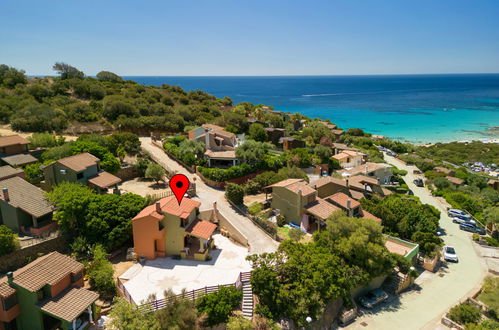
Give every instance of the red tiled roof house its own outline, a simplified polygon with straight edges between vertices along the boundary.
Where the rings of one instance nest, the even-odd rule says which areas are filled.
[[[174,195],[162,199],[152,205],[145,207],[132,221],[133,235],[135,252],[137,256],[149,259],[174,255],[179,255],[184,258],[189,258],[197,260],[207,260],[209,250],[213,245],[212,235],[218,226],[211,222],[198,219],[200,203],[184,197],[179,205]]]

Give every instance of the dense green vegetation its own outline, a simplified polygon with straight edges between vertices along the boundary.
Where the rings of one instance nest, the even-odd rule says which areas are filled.
[[[390,235],[413,241],[414,242],[420,244],[420,251],[428,255],[432,255],[441,244],[441,240],[436,234],[440,216],[440,212],[435,208],[427,204],[422,204],[417,198],[394,194],[382,199],[375,196],[371,200],[362,199],[361,203],[364,208],[378,217],[382,219],[383,231]]]
[[[427,158],[439,161],[447,161],[460,166],[464,163],[482,162],[487,163],[499,163],[499,144],[493,143],[485,143],[478,141],[474,141],[469,143],[461,143],[457,142],[445,143],[438,143],[427,147],[423,146],[416,149],[416,154],[423,158]]]
[[[242,291],[232,286],[228,287],[222,287],[217,291],[203,296],[196,301],[196,306],[199,314],[201,315],[205,314],[206,318],[204,322],[205,326],[214,326],[221,323],[226,323],[231,315],[233,310],[237,308],[240,304],[243,296]]]
[[[471,324],[477,323],[481,318],[481,314],[479,309],[473,305],[465,303],[460,304],[455,306],[448,312],[448,317],[452,320],[462,325]]]
[[[4,65],[0,65],[0,122],[10,123],[15,130],[36,132],[53,131],[61,132],[69,127],[79,128],[79,123],[93,123],[97,129],[109,127],[134,132],[162,131],[172,133],[183,132],[185,125],[198,125],[218,119],[222,122],[232,123],[236,129],[244,128],[240,117],[235,113],[230,112],[222,117],[223,106],[230,106],[233,102],[228,98],[220,99],[201,91],[187,92],[176,86],[164,85],[160,87],[144,86],[131,81],[127,81],[113,73],[105,71],[99,72],[95,78],[85,77],[83,72],[65,63],[56,63],[53,68],[60,77],[27,78],[24,72]]]
[[[256,313],[275,320],[285,317],[293,319],[298,326],[305,326],[307,316],[317,319],[321,316],[326,305],[338,298],[344,298],[348,299],[350,291],[358,286],[363,285],[376,276],[386,272],[399,263],[404,263],[403,269],[408,269],[407,262],[396,257],[386,250],[380,225],[369,219],[348,218],[343,214],[339,213],[327,221],[327,230],[314,233],[314,242],[306,243],[298,243],[291,240],[287,240],[280,244],[277,252],[248,256],[254,267],[251,280],[254,293],[259,297],[259,304],[256,309]]]
[[[492,315],[490,316],[497,318],[499,315],[499,277],[487,276],[484,281],[480,295],[478,296],[478,300],[484,303],[489,309]]]
[[[0,225],[0,256],[2,256],[12,252],[17,249],[19,245],[18,241],[17,236],[11,229],[3,225]]]
[[[57,208],[53,218],[59,223],[61,229],[72,236],[75,240],[71,247],[78,253],[88,253],[88,247],[97,244],[102,244],[109,252],[121,246],[131,238],[131,219],[146,206],[146,200],[138,195],[132,194],[117,195],[113,194],[98,194],[90,188],[73,183],[62,183],[47,194],[49,199]]]
[[[116,292],[116,285],[114,279],[114,271],[113,267],[111,263],[107,258],[107,254],[104,248],[100,245],[96,245],[93,249],[92,254],[92,260],[89,264],[86,271],[89,276],[89,282],[91,286],[94,290],[98,291],[102,298],[108,297],[112,297]]]
[[[197,312],[194,303],[190,300],[180,298],[171,291],[164,291],[164,299],[169,301],[168,307],[155,311],[146,311],[137,309],[136,305],[132,304],[121,298],[114,299],[113,308],[110,313],[111,317],[110,325],[114,328],[118,329],[137,330],[176,330],[199,329]],[[157,299],[152,295],[151,300]]]

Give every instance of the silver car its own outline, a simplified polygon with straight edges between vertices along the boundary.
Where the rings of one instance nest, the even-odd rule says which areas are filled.
[[[443,251],[444,260],[449,261],[458,262],[458,258],[457,253],[453,247],[451,246],[444,246]]]

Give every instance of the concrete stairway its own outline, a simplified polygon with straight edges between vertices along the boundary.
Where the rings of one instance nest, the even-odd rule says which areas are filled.
[[[242,273],[241,275],[242,289],[243,293],[242,310],[243,316],[247,318],[252,318],[253,314],[253,305],[254,305],[252,288],[250,280],[251,273],[249,272],[247,273]]]

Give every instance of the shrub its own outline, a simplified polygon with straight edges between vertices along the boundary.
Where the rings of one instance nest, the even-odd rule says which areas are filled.
[[[485,237],[485,240],[489,246],[499,247],[499,241],[491,237]]]
[[[251,320],[245,318],[241,316],[231,316],[233,317],[229,317],[229,320],[227,324],[227,329],[230,330],[250,330],[254,329]]]
[[[262,204],[258,202],[254,202],[248,207],[248,211],[253,215],[256,215],[262,211],[263,207],[263,205]]]
[[[147,158],[139,157],[138,159],[137,157],[137,161],[133,166],[138,173],[139,177],[145,177],[145,173],[150,163],[151,163]]]
[[[36,163],[27,165],[24,170],[25,179],[29,182],[33,184],[37,184],[41,182],[44,178],[44,174],[40,167],[42,163]]]
[[[242,292],[232,286],[230,287],[223,287],[214,293],[208,294],[200,298],[196,303],[199,314],[206,314],[207,317],[205,322],[207,326],[214,326],[221,323],[226,323],[235,308],[240,304],[242,297]]]
[[[19,245],[17,238],[17,234],[16,234],[9,228],[3,225],[0,225],[0,256],[5,255],[9,253],[14,251]]]
[[[283,215],[279,214],[276,218],[277,225],[280,227],[284,226],[287,222],[285,217]]]
[[[101,245],[96,245],[93,251],[93,259],[89,267],[90,285],[97,291],[102,295],[107,296],[114,295],[116,291],[116,288],[113,275],[114,271],[111,262],[107,259],[107,255],[104,249]]]
[[[289,232],[289,236],[293,241],[298,242],[304,237],[305,233],[299,229],[295,228],[292,228]]]
[[[275,237],[276,234],[277,236],[277,228],[274,223],[271,222],[266,219],[259,216],[255,216],[257,217],[253,217],[253,221],[260,225],[260,227],[268,233],[273,237]]]
[[[156,163],[150,162],[147,167],[147,168],[145,172],[145,177],[147,178],[151,178],[157,182],[155,183],[159,183],[159,181],[164,177],[165,173],[165,172],[164,168],[160,165]]]
[[[244,186],[233,183],[228,183],[226,187],[226,191],[225,194],[226,198],[232,202],[237,205],[241,205],[243,204],[244,192]]]
[[[462,325],[469,323],[477,323],[481,318],[481,314],[478,308],[472,305],[465,303],[463,303],[452,307],[447,316],[452,320]]]
[[[472,237],[473,241],[478,242],[480,239],[480,235],[477,233],[473,233]]]

